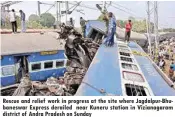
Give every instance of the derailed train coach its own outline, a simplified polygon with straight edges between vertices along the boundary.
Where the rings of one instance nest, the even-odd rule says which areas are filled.
[[[57,40],[54,37],[47,34],[42,34],[42,35],[38,33],[39,34],[5,34],[1,35],[1,43],[2,41],[1,48],[1,75],[0,73],[1,79],[1,87],[11,86],[20,82],[21,78],[25,76],[29,76],[30,80],[35,81],[43,81],[48,79],[46,78],[53,77],[58,78],[59,76],[63,76],[66,70],[66,65],[67,59],[64,53],[64,45],[59,45]]]
[[[130,41],[128,44],[120,40],[123,39],[115,37],[115,43],[113,47],[107,47],[102,44],[99,48],[86,73],[75,95],[76,96],[111,96],[109,95],[118,96],[175,96],[175,85],[163,72],[149,57],[141,47],[135,41]],[[86,36],[92,37],[93,35],[97,35],[102,32],[96,27],[99,27],[98,23],[94,23],[93,26],[89,26],[90,31],[86,28]],[[91,33],[96,30],[96,33]]]

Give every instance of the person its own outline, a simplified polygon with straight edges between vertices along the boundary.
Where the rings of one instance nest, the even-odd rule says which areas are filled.
[[[170,65],[173,69],[175,72],[175,64],[173,59]]]
[[[74,26],[73,19],[71,18],[70,17],[70,22],[71,26],[75,27]]]
[[[116,32],[116,20],[112,12],[109,12],[108,15],[108,20],[107,18],[108,23],[108,27],[106,28],[108,28],[107,32],[107,36],[106,36],[104,44],[107,46],[113,46],[114,44],[114,36]]]
[[[17,33],[17,26],[16,17],[15,10],[13,8],[10,13],[10,20],[12,27],[12,33]]]
[[[128,42],[129,42],[130,38],[131,32],[132,27],[131,20],[128,20],[128,22],[125,26],[125,41]]]
[[[56,21],[53,25],[53,27],[55,30],[57,26],[56,23],[57,25]]]
[[[160,59],[159,66],[162,70],[164,70],[165,64],[165,60],[163,58],[161,61]]]
[[[84,36],[85,38],[85,34],[86,24],[86,20],[84,20],[81,16],[80,19],[80,23],[82,31],[83,38]]]
[[[21,10],[19,10],[21,18],[21,31],[22,33],[26,32],[25,21],[25,13]]]
[[[173,80],[174,83],[175,80],[173,78],[174,74],[174,71],[172,66],[170,66],[169,73],[169,77],[172,81]]]

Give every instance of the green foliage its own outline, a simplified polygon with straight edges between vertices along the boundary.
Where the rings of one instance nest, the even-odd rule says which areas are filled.
[[[32,14],[31,14],[28,19],[30,21],[34,21],[39,22],[40,19],[38,15]]]
[[[17,26],[17,28],[21,28],[21,21],[19,16],[16,16]]]
[[[30,29],[43,29],[44,28],[39,22],[35,21],[28,21],[27,24],[27,28]]]
[[[55,22],[55,18],[52,14],[48,13],[43,13],[42,15],[41,13],[40,20],[41,25],[45,27],[45,26],[49,28],[52,26],[53,26],[53,25]]]
[[[11,29],[11,25],[12,27],[9,17],[6,17],[5,20],[5,26],[3,26],[0,28]],[[21,21],[19,16],[16,16],[17,28],[20,28],[21,26]]]
[[[132,31],[140,33],[146,33],[147,31],[146,20],[145,19],[141,20],[138,20],[131,16],[128,18],[128,19],[132,21]],[[120,28],[125,28],[125,24],[126,24],[128,20],[123,20],[117,19],[116,23],[117,21],[117,26],[122,27]],[[154,32],[154,25],[151,21],[150,25],[151,24],[150,28],[152,33]],[[103,20],[104,15],[102,13],[98,18],[98,20]]]
[[[128,20],[135,21],[135,18],[131,16],[130,17],[129,15]]]
[[[136,20],[135,18],[131,17],[127,18],[130,19],[131,19],[132,23],[132,31],[140,33],[146,33],[147,31],[146,20],[145,19],[143,20]],[[127,23],[127,20],[117,20],[117,21],[120,25],[121,28],[125,28],[125,24]],[[150,25],[151,33],[155,32],[154,31],[154,25],[151,21]]]

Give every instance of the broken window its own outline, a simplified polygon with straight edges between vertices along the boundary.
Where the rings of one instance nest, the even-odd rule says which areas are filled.
[[[140,86],[132,84],[125,84],[126,92],[127,96],[147,96],[147,95],[143,86]]]
[[[14,73],[14,66],[5,66],[3,67],[2,68],[2,75],[5,76],[13,75]]]
[[[53,66],[53,61],[49,62],[45,62],[44,65],[44,69],[52,68]]]
[[[37,64],[32,64],[32,71],[40,70],[41,68],[41,63],[35,63]]]
[[[137,66],[132,64],[122,63],[122,68],[130,70],[133,70],[138,71],[138,67]]]
[[[57,68],[65,66],[64,65],[64,60],[60,61],[56,61],[56,66]]]
[[[131,62],[133,62],[133,59],[131,58],[124,57],[120,57],[122,61]]]
[[[121,52],[120,51],[120,55],[126,56],[130,57],[130,54],[129,53]]]
[[[136,82],[144,82],[144,81],[143,77],[139,74],[130,72],[123,72],[123,75],[124,79],[129,80]]]

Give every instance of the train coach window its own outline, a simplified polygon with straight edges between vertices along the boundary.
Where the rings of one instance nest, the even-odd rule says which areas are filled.
[[[133,62],[133,59],[131,58],[124,57],[120,57],[122,61],[131,62]]]
[[[49,62],[45,62],[44,65],[44,69],[52,68],[53,66],[53,61]]]
[[[32,64],[32,71],[40,70],[41,68],[41,63],[35,63],[37,64]]]
[[[3,76],[7,76],[15,74],[14,73],[14,66],[4,66],[6,67],[2,67],[2,73],[1,71],[2,75]]]
[[[129,53],[121,52],[120,51],[120,55],[126,56],[130,57],[130,54]]]
[[[57,68],[65,66],[64,65],[64,60],[60,61],[56,61],[56,66]]]
[[[127,46],[123,45],[118,45],[119,48],[129,48]]]
[[[137,66],[132,64],[122,63],[122,68],[132,70],[138,71],[138,67]]]
[[[127,96],[147,96],[147,95],[143,86],[140,86],[132,84],[125,84],[126,92]]]
[[[130,72],[125,72],[124,70],[123,75],[124,79],[136,82],[144,82],[144,81],[143,77],[139,74]]]
[[[121,52],[130,53],[130,50],[125,48],[119,48],[120,53]]]

